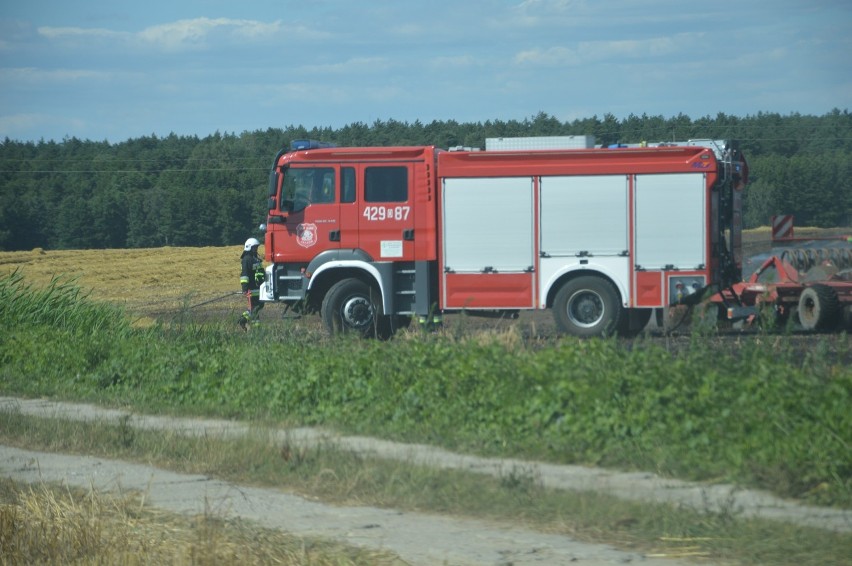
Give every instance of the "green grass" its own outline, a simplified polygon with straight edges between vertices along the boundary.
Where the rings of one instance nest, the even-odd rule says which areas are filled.
[[[17,270],[0,279],[0,315],[4,324],[9,326],[30,325],[46,325],[54,328],[69,329],[86,329],[93,333],[126,335],[130,328],[130,324],[120,309],[109,305],[91,302],[72,279],[54,276],[46,286],[37,288],[25,282],[22,274]]]
[[[172,325],[135,329],[110,307],[81,298],[70,283],[54,285],[46,292],[32,290],[16,275],[0,281],[0,392],[7,395],[49,396],[133,407],[139,410],[271,420],[287,424],[318,425],[391,439],[424,442],[473,453],[645,470],[688,479],[728,481],[826,505],[852,507],[852,376],[849,340],[844,335],[805,352],[784,336],[764,336],[735,343],[700,333],[675,353],[653,343],[566,339],[531,343],[514,334],[408,334],[391,341],[331,340],[297,326],[265,325],[248,334],[236,333],[232,323],[196,325],[189,317],[177,317]]]

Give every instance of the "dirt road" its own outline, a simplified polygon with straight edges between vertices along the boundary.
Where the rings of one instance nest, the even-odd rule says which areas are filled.
[[[680,566],[686,563],[669,558],[656,558],[603,545],[579,542],[565,536],[546,534],[482,521],[367,507],[344,507],[324,504],[274,490],[246,487],[199,475],[179,474],[148,466],[92,457],[63,455],[0,447],[0,475],[24,482],[62,482],[83,488],[137,490],[145,493],[148,504],[182,513],[222,512],[225,516],[249,519],[300,536],[320,536],[352,544],[395,551],[406,564],[424,565],[441,564],[487,565],[498,564],[574,564],[592,566],[610,564],[641,563],[648,566]],[[701,510],[726,508],[747,516],[757,516],[844,532],[852,532],[852,511],[801,506],[764,493],[737,489],[732,486],[695,484],[661,478],[649,473],[625,473],[575,466],[563,466],[515,460],[482,458],[453,453],[431,446],[402,444],[362,437],[340,437],[315,429],[280,430],[281,439],[293,443],[332,442],[345,449],[380,457],[496,475],[515,469],[531,471],[543,486],[558,489],[599,490],[624,498],[674,502]],[[231,421],[176,418],[135,414],[88,405],[0,397],[0,410],[34,416],[105,422],[125,421],[132,427],[149,430],[170,429],[193,435],[239,436],[248,433],[248,425]]]

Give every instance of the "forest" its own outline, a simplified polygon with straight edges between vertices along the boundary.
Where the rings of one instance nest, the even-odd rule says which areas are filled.
[[[565,122],[543,112],[526,119],[461,123],[453,120],[412,123],[394,120],[352,123],[340,128],[289,126],[237,134],[217,132],[206,137],[169,135],[161,138],[154,135],[114,143],[68,138],[58,141],[21,142],[7,138],[0,143],[0,250],[63,249],[115,249],[172,246],[223,246],[239,244],[264,221],[268,171],[277,152],[295,139],[311,138],[348,146],[433,145],[442,148],[465,146],[483,148],[487,137],[593,135],[598,144],[654,142],[708,138],[738,141],[749,162],[751,183],[745,191],[744,218],[746,229],[766,225],[773,214],[794,214],[796,226],[843,227],[852,225],[852,119],[848,111],[836,109],[822,116],[768,113],[739,117],[722,114],[694,119],[682,114],[673,117],[632,115],[621,120],[610,114]]]

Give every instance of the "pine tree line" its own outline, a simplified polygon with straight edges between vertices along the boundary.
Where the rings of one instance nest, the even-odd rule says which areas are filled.
[[[333,142],[341,146],[434,145],[445,148],[456,146],[484,147],[487,137],[590,135],[600,144],[670,141],[703,138],[738,140],[749,162],[752,181],[745,194],[745,227],[766,225],[771,214],[795,214],[797,224],[824,227],[850,226],[852,219],[852,117],[847,111],[835,110],[822,116],[763,113],[743,118],[722,114],[693,120],[683,114],[673,117],[631,115],[620,120],[611,115],[564,122],[543,112],[524,120],[460,123],[454,120],[411,123],[393,120],[349,124],[340,128],[291,126],[237,134],[215,134],[202,138],[191,136],[142,137],[115,144],[67,138],[61,141],[22,142],[6,139],[0,145],[0,250],[131,248],[174,246],[217,246],[238,244],[264,220],[268,171],[276,152],[294,139],[310,138]]]

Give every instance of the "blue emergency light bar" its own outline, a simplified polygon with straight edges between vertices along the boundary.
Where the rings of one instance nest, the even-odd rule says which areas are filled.
[[[330,148],[336,147],[336,144],[314,140],[292,140],[290,146],[291,151],[305,150],[309,149]]]

